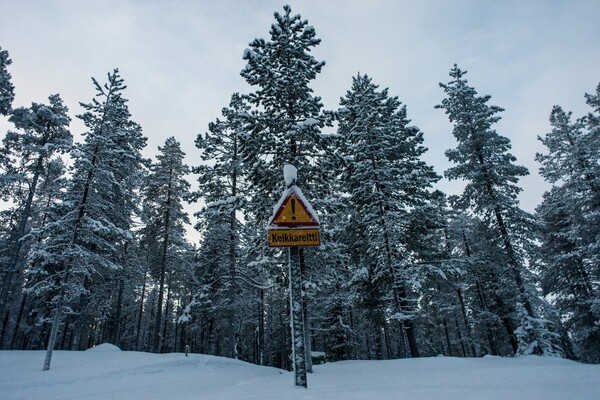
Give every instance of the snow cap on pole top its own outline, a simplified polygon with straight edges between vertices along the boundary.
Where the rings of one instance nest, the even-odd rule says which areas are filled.
[[[287,187],[289,187],[296,184],[297,176],[297,170],[294,166],[289,164],[285,164],[283,168],[284,178]]]

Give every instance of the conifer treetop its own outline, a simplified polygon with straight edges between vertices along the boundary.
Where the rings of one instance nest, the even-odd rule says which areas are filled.
[[[8,115],[11,110],[11,106],[15,96],[14,91],[14,87],[11,81],[11,75],[6,68],[11,65],[12,61],[9,57],[8,51],[4,50],[0,47],[0,115]]]

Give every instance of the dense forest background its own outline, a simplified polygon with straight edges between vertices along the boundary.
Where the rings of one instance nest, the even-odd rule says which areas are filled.
[[[478,94],[457,64],[450,69],[448,81],[440,84],[440,100],[431,112],[445,112],[457,145],[445,153],[452,166],[442,174],[465,185],[461,195],[448,196],[435,188],[440,176],[424,160],[423,132],[412,124],[406,105],[363,73],[355,75],[337,110],[326,110],[311,86],[325,64],[310,54],[320,41],[314,28],[288,7],[276,14],[267,39],[254,39],[244,54],[241,75],[254,91],[231,94],[231,101],[195,141],[202,157],[195,166],[184,165],[184,153],[175,136],[166,140],[152,161],[141,156],[147,140],[128,110],[125,81],[116,69],[101,80],[92,79],[96,94],[76,117],[87,127],[81,142],[73,143],[69,112],[58,94],[49,95],[47,104],[13,105],[15,89],[11,83],[9,51],[0,48],[0,112],[13,127],[3,134],[0,156],[0,195],[5,206],[0,210],[0,342],[3,349],[84,349],[106,341],[125,349],[156,352],[191,351],[237,358],[263,365],[291,369],[287,252],[267,247],[265,227],[284,188],[282,166],[289,163],[299,168],[299,185],[319,214],[323,246],[301,252],[307,350],[324,351],[329,360],[413,357],[439,355],[470,356],[532,354],[559,356],[600,363],[600,87],[585,95],[589,114],[577,117],[557,106],[549,110],[551,131],[538,133],[545,152],[535,155],[542,176],[552,185],[533,215],[518,207],[519,179],[529,172],[512,156],[510,141],[494,130],[503,109],[491,104],[491,97]],[[190,219],[183,206],[188,202],[206,204],[196,215],[200,243],[191,243],[184,230]],[[187,179],[198,177],[193,189]]]

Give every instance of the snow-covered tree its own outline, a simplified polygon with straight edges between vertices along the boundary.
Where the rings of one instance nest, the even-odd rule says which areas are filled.
[[[600,362],[600,330],[598,326],[600,319],[600,289],[597,278],[600,274],[600,203],[600,84],[595,95],[586,95],[587,102],[594,110],[587,115],[572,122],[570,113],[557,106],[553,107],[550,117],[551,131],[539,139],[547,148],[547,154],[538,153],[536,159],[541,163],[540,174],[554,186],[544,196],[544,200],[537,210],[542,225],[541,272],[543,288],[554,299],[563,317],[565,325],[574,341],[577,356],[586,361]]]
[[[257,289],[252,283],[254,278],[248,268],[242,268],[240,241],[240,225],[241,209],[244,204],[245,172],[240,153],[240,141],[245,133],[242,115],[247,113],[249,109],[240,95],[236,93],[232,95],[229,107],[222,109],[222,118],[209,124],[209,131],[204,135],[197,135],[196,146],[202,151],[201,158],[204,164],[193,169],[198,175],[199,188],[198,193],[206,202],[206,206],[196,214],[199,218],[198,230],[205,233],[202,247],[209,247],[220,241],[221,255],[215,262],[201,263],[212,271],[197,271],[206,281],[200,286],[205,288],[209,280],[212,287],[210,294],[221,299],[210,299],[222,309],[218,310],[224,323],[220,334],[215,336],[225,341],[221,354],[230,357],[238,357],[241,318],[246,312],[248,304],[257,301]],[[244,289],[251,289],[244,295],[254,297],[254,301],[247,297],[240,298],[242,288],[241,281],[247,284]],[[219,250],[201,249],[202,252],[214,252]],[[198,293],[206,300],[206,294]]]
[[[412,260],[405,238],[411,209],[422,204],[429,196],[428,190],[439,177],[419,158],[426,150],[423,144],[423,134],[417,127],[409,125],[406,108],[396,97],[389,97],[387,89],[379,90],[368,76],[359,74],[353,80],[352,87],[341,101],[342,108],[339,112],[339,134],[344,138],[341,152],[346,160],[341,177],[349,197],[347,230],[354,233],[354,245],[361,250],[359,269],[365,267],[369,271],[370,285],[384,290],[379,296],[386,296],[389,289],[392,300],[390,318],[397,319],[402,326],[401,332],[406,332],[411,357],[419,357],[414,325],[415,309],[410,296],[406,267]]]
[[[271,215],[272,205],[276,203],[282,190],[282,180],[281,171],[284,164],[292,164],[299,170],[300,183],[304,193],[312,194],[312,181],[319,174],[314,171],[314,160],[323,154],[321,129],[328,121],[323,114],[320,98],[313,95],[309,84],[322,69],[324,62],[317,61],[310,53],[320,42],[313,27],[299,15],[292,15],[290,6],[284,6],[284,14],[274,13],[276,21],[270,28],[271,40],[255,39],[244,53],[247,65],[240,73],[251,86],[257,87],[256,91],[244,97],[254,108],[245,115],[247,133],[241,143],[241,151],[248,169],[252,213],[263,226]]]
[[[122,92],[126,87],[117,70],[108,74],[108,82],[103,85],[92,79],[98,94],[91,104],[82,104],[86,112],[80,116],[88,129],[83,143],[77,144],[73,153],[73,165],[72,180],[60,203],[53,214],[53,219],[37,232],[37,240],[30,255],[31,268],[29,272],[30,293],[39,297],[51,292],[53,309],[52,326],[44,369],[49,369],[51,359],[63,313],[68,312],[73,315],[71,348],[79,350],[82,337],[86,334],[92,315],[103,320],[108,313],[104,303],[106,290],[115,279],[115,273],[122,269],[127,246],[134,238],[130,231],[136,198],[135,193],[143,163],[141,153],[146,141],[138,124],[132,121]]]
[[[5,255],[0,263],[2,269],[5,273],[0,296],[0,311],[4,316],[4,307],[10,295],[14,276],[22,270],[28,247],[23,238],[28,232],[32,221],[37,215],[34,208],[34,202],[38,193],[38,183],[43,177],[54,155],[70,150],[72,143],[72,136],[68,128],[70,121],[67,108],[63,103],[59,95],[50,95],[48,104],[33,103],[29,108],[21,107],[13,110],[9,120],[19,129],[15,132],[8,132],[3,141],[4,153],[7,157],[2,166],[2,172],[0,176],[0,184],[11,193],[10,199],[15,205],[15,225],[5,246],[0,252]],[[19,293],[13,293],[12,298],[18,298]]]
[[[524,176],[528,173],[526,168],[514,164],[516,159],[510,152],[510,139],[500,135],[493,129],[493,125],[499,121],[502,108],[488,104],[491,96],[479,96],[464,77],[466,73],[455,65],[450,72],[452,79],[448,84],[440,84],[447,96],[436,108],[444,109],[453,127],[453,133],[458,143],[457,147],[446,151],[447,158],[457,165],[445,171],[445,176],[450,179],[463,179],[466,183],[458,205],[464,209],[469,209],[481,217],[496,234],[496,240],[504,250],[503,261],[506,271],[498,271],[497,276],[503,278],[508,275],[512,280],[503,282],[502,287],[512,287],[516,289],[513,294],[506,293],[507,297],[503,299],[514,323],[518,323],[513,304],[522,303],[530,317],[535,318],[536,314],[533,303],[537,298],[533,285],[529,281],[529,273],[525,266],[526,261],[523,249],[527,248],[532,239],[531,230],[533,224],[531,216],[519,208],[517,196],[521,189],[517,184],[519,177]],[[516,327],[510,326],[509,319],[504,319],[508,331],[513,331]]]
[[[520,321],[518,328],[514,331],[518,341],[518,346],[517,355],[539,355],[559,357],[564,357],[562,349],[555,344],[560,341],[558,335],[546,326],[552,322],[544,319],[531,317],[527,312],[522,304],[517,303],[516,307],[518,316]]]
[[[155,253],[150,272],[159,282],[157,306],[152,348],[154,352],[159,352],[161,348],[161,329],[165,312],[163,308],[164,294],[169,274],[173,272],[181,253],[186,250],[185,233],[185,224],[189,224],[189,219],[183,208],[183,203],[188,195],[190,184],[184,179],[190,170],[183,162],[184,154],[175,138],[169,137],[159,151],[156,162],[150,166],[150,173],[146,181],[144,191],[144,214],[146,226],[143,234],[152,236],[150,240],[155,244]]]
[[[0,115],[8,115],[11,109],[11,106],[14,99],[14,87],[11,81],[11,75],[6,68],[13,62],[9,57],[8,51],[4,50],[0,47]]]
[[[325,197],[323,193],[318,193],[317,182],[324,176],[316,167],[319,158],[326,155],[324,138],[320,130],[330,123],[330,118],[323,113],[320,98],[314,95],[310,85],[325,64],[315,59],[310,53],[320,42],[313,27],[299,15],[293,15],[290,6],[285,5],[283,14],[274,13],[275,21],[270,28],[270,40],[255,39],[245,51],[243,57],[248,63],[240,73],[256,90],[244,97],[252,108],[244,116],[246,133],[240,142],[240,151],[247,170],[248,202],[246,207],[248,224],[247,228],[253,230],[253,236],[257,238],[247,252],[249,265],[262,269],[258,274],[270,277],[271,281],[264,286],[271,285],[287,275],[283,260],[277,257],[281,252],[268,250],[265,241],[258,237],[264,235],[264,229],[272,213],[272,208],[284,188],[281,172],[285,164],[293,164],[299,171],[299,185],[310,201]],[[303,274],[307,274],[318,259],[301,256]],[[278,300],[271,306],[280,307],[286,303],[278,301],[285,289],[284,280],[280,280],[276,286],[279,293],[272,293]],[[285,343],[279,343],[283,355],[290,347]]]
[[[11,317],[4,320],[3,335],[3,346],[10,349],[27,348],[22,346],[26,343],[35,343],[41,333],[36,319],[31,317],[42,310],[45,303],[37,303],[33,301],[26,291],[22,290],[26,285],[24,271],[20,271],[17,275],[13,276],[13,288],[19,288],[10,297],[6,307]],[[66,169],[62,157],[56,157],[46,164],[43,174],[40,178],[36,192],[36,198],[32,208],[34,216],[27,225],[29,231],[40,229],[51,219],[52,209],[61,198],[61,193],[65,190],[67,182],[65,174]],[[25,260],[31,244],[32,236],[25,236],[21,245],[23,256]],[[29,268],[23,262],[24,268]]]
[[[460,211],[454,211],[448,225],[448,231],[452,255],[451,261],[462,273],[454,280],[457,290],[457,296],[459,303],[464,304],[470,311],[473,327],[472,343],[484,354],[501,355],[513,354],[518,345],[513,330],[513,325],[505,298],[513,295],[514,289],[512,284],[505,285],[500,276],[505,267],[503,246],[497,241],[497,236],[494,230],[490,230],[488,224],[477,216],[470,215]]]

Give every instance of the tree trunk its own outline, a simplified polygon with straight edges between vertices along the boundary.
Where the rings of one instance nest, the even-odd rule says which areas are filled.
[[[16,319],[11,339],[9,348],[14,349],[16,338],[18,335],[21,322],[27,298],[27,297],[26,293],[22,295],[19,310]]]
[[[166,211],[165,215],[163,244],[162,248],[160,270],[159,294],[157,308],[153,344],[153,352],[155,353],[159,352],[160,346],[160,332],[162,321],[162,308],[164,292],[166,270],[169,240],[170,225],[171,187],[172,169],[169,172],[169,182],[167,192]]]
[[[5,307],[13,281],[13,277],[18,271],[18,265],[22,242],[21,240],[25,234],[27,223],[30,217],[31,212],[31,208],[37,187],[39,177],[43,170],[44,156],[39,156],[36,165],[36,169],[30,185],[27,198],[22,212],[19,219],[17,230],[14,234],[11,241],[11,248],[10,252],[11,256],[7,266],[6,273],[0,295],[0,309],[3,313],[6,312]]]
[[[144,274],[142,290],[140,303],[139,310],[139,314],[137,320],[136,339],[135,343],[135,347],[137,350],[141,350],[140,344],[139,339],[140,341],[141,326],[144,308],[144,300],[145,296],[146,286],[147,273],[145,272]]]
[[[0,332],[0,342],[1,344],[4,340],[4,337],[9,325],[10,314],[7,312],[4,316],[2,322],[2,329]]]
[[[236,314],[237,286],[237,274],[236,270],[237,262],[237,224],[236,207],[233,207],[230,214],[230,225],[229,262],[229,276],[230,282],[229,291],[230,313],[229,317],[230,323],[229,341],[231,356],[235,359],[239,358],[237,349],[236,330],[235,328],[237,320]],[[231,196],[235,199],[237,195],[238,161],[238,150],[237,135],[235,135],[233,142],[233,151],[232,160],[235,166],[232,171],[231,176]]]
[[[471,350],[471,354],[473,357],[477,357],[477,355],[473,341],[471,327],[468,320],[466,309],[461,289],[457,287],[456,291],[459,302],[461,309],[461,313],[463,321],[470,344]]]
[[[122,277],[119,277],[118,288],[116,311],[113,323],[112,332],[111,342],[119,347],[120,337],[120,333],[123,305],[123,300],[124,282]]]
[[[305,350],[306,368],[308,373],[312,373],[313,371],[311,343],[310,329],[308,317],[308,311],[307,302],[305,297],[303,303],[302,301],[304,324],[304,332]]]
[[[80,345],[84,327],[85,312],[84,312],[87,302],[87,296],[82,293],[79,297],[78,311],[80,311],[75,318],[75,321],[73,331],[73,340],[71,350],[81,350]],[[83,285],[84,292],[89,284],[90,283],[86,275]]]
[[[402,314],[402,320],[398,319],[399,324],[401,329],[406,333],[411,357],[416,358],[420,357],[413,324],[412,318],[408,318],[403,314],[410,309],[407,299],[407,293],[404,285],[398,278],[395,270],[393,261],[394,257],[392,251],[388,229],[385,223],[385,212],[381,204],[379,207],[380,217],[383,222],[383,231],[388,270],[389,274],[392,279],[393,287],[394,304],[397,312]]]
[[[462,354],[463,357],[466,357],[467,355],[466,349],[464,344],[463,337],[461,332],[459,323],[457,319],[453,317],[457,331],[458,338],[461,346]]]
[[[165,311],[165,315],[163,319],[163,332],[162,336],[163,340],[161,352],[168,352],[169,326],[169,322],[168,318],[169,314],[169,309],[171,297],[171,287],[169,284],[167,291],[167,295]]]
[[[53,351],[56,341],[62,310],[64,300],[65,290],[65,286],[67,285],[69,276],[66,275],[63,283],[60,290],[58,298],[58,302],[55,311],[47,347],[47,349],[43,369],[45,371],[50,369],[51,360]]]
[[[526,292],[525,285],[519,269],[519,264],[516,258],[512,244],[509,237],[507,229],[500,212],[498,208],[495,208],[495,216],[509,260],[509,263],[511,267],[511,271],[519,292],[520,301],[524,306],[529,316],[535,319],[535,314],[532,307]]]
[[[481,309],[488,312],[488,307],[486,298],[481,284],[479,280],[476,280],[476,286],[477,298]],[[491,330],[487,322],[485,323],[486,329],[486,334],[490,348],[491,354],[494,355],[500,355]]]
[[[264,289],[259,289],[260,293],[260,297],[258,307],[258,325],[257,344],[257,348],[258,364],[264,366],[265,364],[265,347],[264,343],[265,335],[265,327],[264,314],[265,310],[264,308],[265,304],[264,293]]]
[[[443,318],[443,325],[445,337],[446,344],[447,348],[448,356],[453,356],[452,349],[447,321],[447,319],[445,318]]]
[[[308,307],[307,303],[308,301],[304,293],[306,292],[302,289],[302,297],[301,295],[303,317],[304,323],[304,338],[305,350],[306,370],[309,374],[313,372],[312,357],[310,333],[308,318]],[[299,248],[300,271],[301,277],[301,283],[304,287],[304,283],[306,274],[306,266],[303,248]]]

